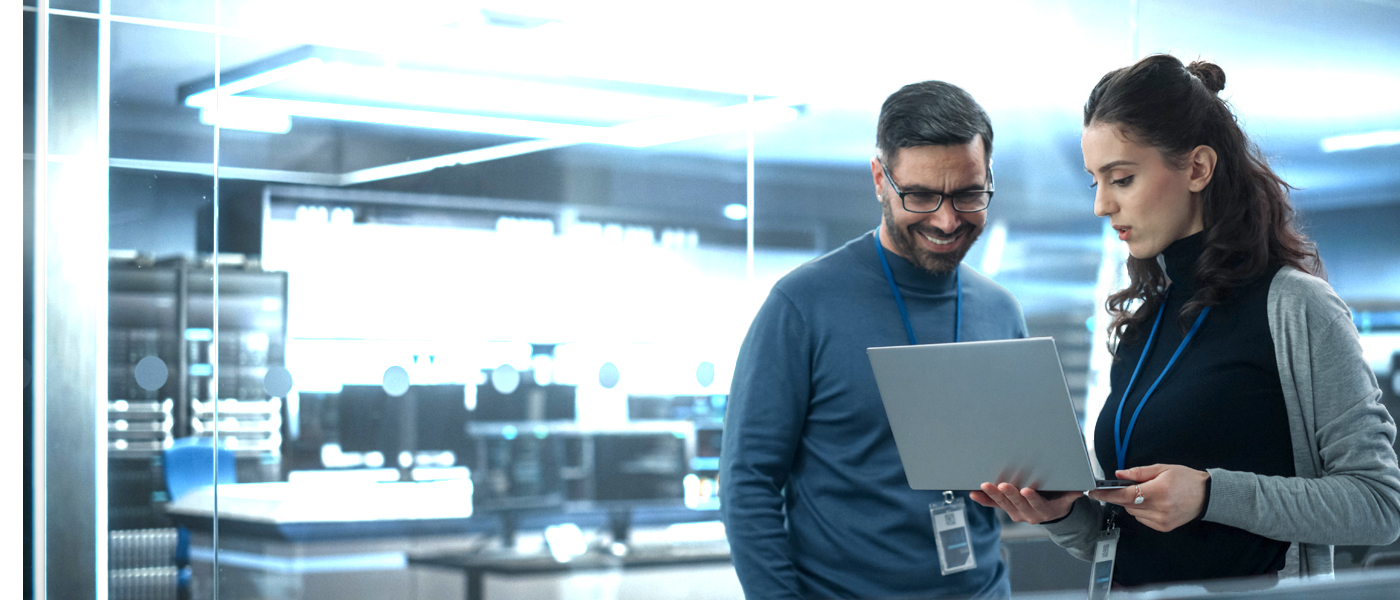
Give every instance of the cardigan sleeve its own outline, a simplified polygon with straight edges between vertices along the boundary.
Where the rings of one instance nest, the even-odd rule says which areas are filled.
[[[1052,541],[1063,548],[1076,558],[1087,561],[1092,560],[1098,532],[1102,530],[1105,523],[1103,504],[1087,497],[1080,498],[1073,503],[1070,513],[1055,522],[1041,524],[1049,533]]]
[[[1387,545],[1400,537],[1400,475],[1394,447],[1397,426],[1380,400],[1382,395],[1374,375],[1363,356],[1360,341],[1346,306],[1325,281],[1285,266],[1272,282],[1269,294],[1269,320],[1292,432],[1297,477],[1277,477],[1211,468],[1212,488],[1205,520],[1238,527],[1269,538],[1306,544]]]

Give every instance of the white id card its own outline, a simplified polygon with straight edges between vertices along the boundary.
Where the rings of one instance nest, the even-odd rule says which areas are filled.
[[[1114,528],[1099,533],[1095,547],[1088,598],[1092,600],[1107,600],[1109,596],[1120,530]]]
[[[947,575],[976,568],[975,554],[971,545],[970,534],[966,518],[965,504],[963,498],[958,498],[950,503],[932,503],[930,507],[942,575]]]

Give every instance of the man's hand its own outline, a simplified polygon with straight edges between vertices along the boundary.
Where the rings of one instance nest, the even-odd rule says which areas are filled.
[[[1126,512],[1148,527],[1161,532],[1171,531],[1195,519],[1200,513],[1205,502],[1205,485],[1209,477],[1208,473],[1183,466],[1155,464],[1116,472],[1116,477],[1141,482],[1136,485],[1114,490],[1098,490],[1089,492],[1089,497],[1125,507]],[[1139,505],[1134,502],[1140,494],[1143,499]]]
[[[1005,510],[1013,521],[1037,524],[1062,518],[1070,512],[1072,503],[1082,494],[1076,493],[1051,493],[1044,496],[1032,488],[1019,489],[1010,483],[1003,482],[998,484],[983,483],[980,491],[972,491],[969,496],[981,505]]]

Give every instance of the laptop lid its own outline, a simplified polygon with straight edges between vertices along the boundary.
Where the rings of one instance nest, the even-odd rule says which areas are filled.
[[[1002,481],[1046,491],[1080,491],[1096,488],[1094,473],[1074,411],[1053,339],[1047,337],[1007,340],[869,348],[868,355],[911,488],[923,490],[976,490],[981,483]]]

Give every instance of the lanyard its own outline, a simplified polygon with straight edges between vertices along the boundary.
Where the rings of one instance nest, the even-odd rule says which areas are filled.
[[[1118,469],[1124,471],[1126,454],[1130,439],[1139,414],[1165,375],[1170,370],[1189,342],[1199,329],[1210,310],[1210,307],[1204,308],[1189,331],[1176,350],[1163,370],[1145,394],[1132,414],[1127,430],[1120,439],[1121,421],[1124,405],[1151,348],[1167,302],[1164,297],[1143,351],[1127,386],[1124,391],[1115,417],[1114,428],[1114,439]]]
[[[875,243],[880,261],[895,300],[911,345],[917,345],[916,337],[901,293],[896,283],[880,241],[879,229],[877,228],[875,238]],[[961,301],[962,297],[960,282],[960,263],[955,269],[954,273],[956,293],[955,303],[954,342],[960,342]]]

